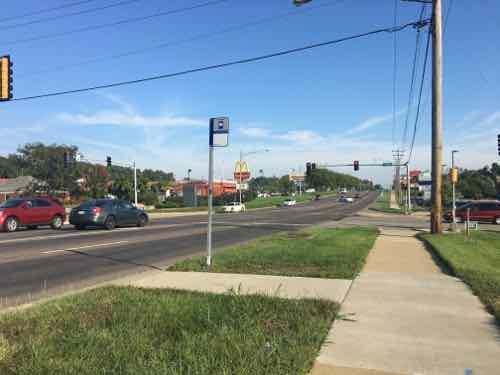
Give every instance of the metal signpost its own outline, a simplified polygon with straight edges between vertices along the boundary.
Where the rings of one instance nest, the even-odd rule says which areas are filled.
[[[213,200],[213,157],[214,147],[225,147],[228,145],[229,127],[229,118],[225,117],[220,117],[218,118],[211,118],[209,125],[209,174],[208,197],[208,218],[207,241],[207,266],[211,266],[212,250],[212,222]]]

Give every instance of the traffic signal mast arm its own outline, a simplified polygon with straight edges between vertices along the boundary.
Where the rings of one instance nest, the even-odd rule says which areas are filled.
[[[394,163],[358,163],[359,166],[368,167],[394,167],[401,166],[399,167],[405,166],[408,164],[406,163],[402,163],[398,164]],[[354,167],[355,163],[335,164],[324,163],[320,163],[317,165],[321,168],[326,168],[345,167]]]

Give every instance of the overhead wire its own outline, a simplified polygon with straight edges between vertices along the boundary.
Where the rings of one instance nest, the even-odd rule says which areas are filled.
[[[102,6],[86,9],[81,10],[70,13],[63,14],[46,17],[33,20],[30,21],[3,26],[0,26],[0,30],[5,30],[12,29],[29,26],[46,22],[69,18],[75,16],[97,12],[109,9],[127,5],[138,2],[143,0],[123,0],[118,2]]]
[[[413,105],[414,89],[416,76],[418,65],[418,60],[420,52],[420,46],[421,29],[418,27],[416,37],[415,50],[412,65],[410,85],[406,114],[405,123],[402,135],[401,146],[404,149],[406,145],[409,123],[411,114],[411,110]],[[423,19],[426,7],[426,3],[423,3],[420,11],[419,20]]]
[[[17,15],[0,18],[0,22],[10,21],[12,20],[29,17],[41,14],[46,13],[52,12],[77,6],[97,1],[95,0],[81,0],[83,1],[78,1],[70,3],[60,5],[60,6],[46,8]]]
[[[430,46],[430,42],[432,31],[432,27],[430,27],[427,34],[427,39],[426,46],[425,55],[422,72],[420,86],[419,95],[414,124],[413,134],[407,164],[411,161],[413,154],[414,147],[416,138],[420,116],[420,110],[422,97],[423,89],[425,82],[426,71]]]
[[[417,108],[417,114],[415,119],[410,152],[407,162],[408,164],[411,160],[416,139],[416,135],[418,131],[419,119],[419,115],[424,111],[428,104],[429,100],[430,94],[428,94],[423,104],[424,108],[420,111],[421,103],[421,99],[423,88],[423,84],[421,83],[418,103]],[[444,25],[443,30],[443,38],[447,35],[448,25],[449,20],[454,1],[455,0],[449,0],[448,7],[446,10]],[[422,81],[426,80],[425,79],[425,71],[427,64],[430,43],[430,39],[432,32],[432,23],[428,32],[427,45],[425,55],[425,60],[422,75]]]
[[[44,40],[72,35],[79,33],[114,27],[161,17],[169,15],[181,13],[197,9],[220,4],[231,0],[211,0],[205,2],[164,11],[162,11],[143,16],[128,18],[113,22],[90,26],[88,26],[76,29],[31,37],[9,41],[1,42],[2,45],[16,45],[35,41]]]
[[[393,36],[393,88],[392,86],[393,92],[392,91],[393,97],[393,106],[392,111],[393,109],[392,137],[393,149],[396,145],[395,138],[396,140],[396,98],[397,76],[397,36],[396,32]],[[399,0],[394,0],[394,5],[393,22],[394,28],[397,23],[398,9]]]
[[[81,60],[76,63],[68,64],[63,64],[49,68],[16,76],[20,78],[52,72],[58,72],[69,69],[110,60],[114,60],[141,54],[165,48],[184,44],[214,37],[256,26],[276,21],[278,19],[292,16],[299,15],[319,9],[336,5],[346,0],[338,0],[335,2],[330,2],[319,5],[315,5],[297,10],[290,11],[268,17],[261,18],[257,20],[237,25],[206,33],[202,33],[186,38],[161,43],[151,46],[127,51],[104,56]]]
[[[400,26],[379,29],[370,31],[324,42],[312,44],[296,48],[283,50],[267,54],[218,64],[199,67],[176,72],[163,74],[137,79],[98,85],[81,88],[28,96],[18,98],[14,98],[5,103],[17,101],[24,101],[37,99],[71,94],[92,91],[100,89],[116,87],[147,82],[157,80],[171,78],[200,72],[224,68],[226,67],[255,62],[292,54],[330,45],[336,44],[347,41],[382,33],[394,33],[418,25],[422,25],[423,22],[428,24],[429,20],[425,20],[408,23]]]

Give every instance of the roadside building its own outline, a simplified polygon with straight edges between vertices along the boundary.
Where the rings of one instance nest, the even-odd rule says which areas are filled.
[[[10,198],[10,197],[14,197],[22,194],[28,190],[29,186],[33,183],[34,179],[32,176],[20,176],[20,177],[9,179],[4,178],[0,179],[0,202],[2,202]]]

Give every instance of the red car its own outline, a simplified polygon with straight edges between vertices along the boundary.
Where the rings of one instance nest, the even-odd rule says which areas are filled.
[[[471,221],[483,222],[487,222],[496,224],[500,224],[500,201],[475,201],[477,202],[472,202],[465,205],[461,206],[456,209],[456,218],[457,222],[464,222],[467,218],[467,210],[469,209],[470,215],[469,217]],[[451,219],[451,212],[449,216]]]
[[[61,229],[65,220],[66,215],[64,206],[54,199],[45,197],[32,197],[30,198],[16,198],[10,199],[0,204],[0,228],[7,232],[11,232],[15,231],[21,226],[25,226],[30,229],[35,229],[40,225],[49,225],[54,229]]]

